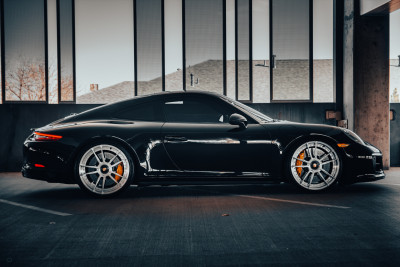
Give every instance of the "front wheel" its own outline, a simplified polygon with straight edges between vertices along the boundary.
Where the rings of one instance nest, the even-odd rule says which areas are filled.
[[[340,177],[342,172],[342,161],[337,151],[330,145],[322,141],[308,141],[296,147],[289,152],[289,156],[285,163],[286,172],[288,177],[291,177],[293,182],[300,187],[309,191],[321,191],[329,188],[336,184]]]
[[[84,148],[76,160],[75,173],[79,186],[85,191],[93,195],[105,197],[115,195],[121,192],[130,186],[134,171],[134,165],[131,157],[127,151],[123,147],[116,144],[106,143],[99,143],[90,145]]]

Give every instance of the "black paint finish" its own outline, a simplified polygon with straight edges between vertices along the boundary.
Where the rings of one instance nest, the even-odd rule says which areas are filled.
[[[181,177],[186,181],[204,181],[205,176],[216,180],[231,177],[246,181],[252,178],[262,181],[282,179],[283,162],[293,147],[310,140],[319,140],[330,144],[336,148],[338,143],[350,144],[345,148],[337,148],[344,163],[345,178],[344,183],[351,183],[382,178],[381,152],[370,144],[365,144],[355,141],[340,128],[326,125],[296,123],[257,117],[251,110],[246,110],[222,95],[194,91],[190,92],[162,93],[124,101],[118,103],[97,108],[55,122],[36,130],[43,133],[61,135],[62,139],[55,141],[35,141],[30,135],[24,144],[24,154],[23,173],[25,177],[56,182],[74,183],[72,171],[77,155],[85,145],[99,141],[106,143],[110,141],[117,142],[129,151],[136,162],[136,173],[134,183],[148,182],[150,178],[168,181]],[[226,114],[222,113],[221,121],[213,123],[174,122],[168,119],[168,113],[165,113],[167,120],[155,121],[132,121],[117,118],[116,111],[145,103],[150,106],[150,101],[167,103],[161,106],[160,110],[176,108],[178,99],[186,101],[199,98],[199,102],[217,103]],[[224,118],[234,113],[240,114],[247,118],[247,128],[225,122]],[[46,168],[37,168],[33,164],[43,164]]]

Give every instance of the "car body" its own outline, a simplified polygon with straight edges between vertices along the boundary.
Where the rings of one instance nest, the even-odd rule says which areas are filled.
[[[385,177],[382,164],[382,153],[374,146],[365,142],[354,133],[346,129],[333,126],[274,120],[243,104],[218,94],[192,91],[188,92],[166,92],[147,96],[143,96],[99,107],[77,114],[72,115],[35,130],[25,141],[23,147],[24,160],[22,172],[25,177],[59,183],[78,183],[83,189],[98,195],[113,195],[131,184],[229,183],[234,182],[246,183],[292,181],[303,189],[317,191],[326,189],[339,182],[346,184],[381,179]],[[118,189],[106,191],[107,185]],[[124,185],[118,184],[124,181]]]

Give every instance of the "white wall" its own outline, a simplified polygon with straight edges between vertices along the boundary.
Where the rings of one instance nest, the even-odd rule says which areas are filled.
[[[390,59],[398,59],[398,55],[400,55],[400,10],[398,10],[390,14]]]
[[[80,95],[89,92],[90,84],[95,83],[99,84],[99,88],[104,88],[125,81],[134,81],[134,75],[133,9],[133,0],[77,0],[75,4],[76,38],[76,72],[77,94]]]

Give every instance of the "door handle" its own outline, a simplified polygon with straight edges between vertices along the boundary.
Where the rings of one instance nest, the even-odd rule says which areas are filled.
[[[165,136],[165,140],[170,141],[178,141],[182,142],[187,141],[187,138],[186,137],[178,136]]]

